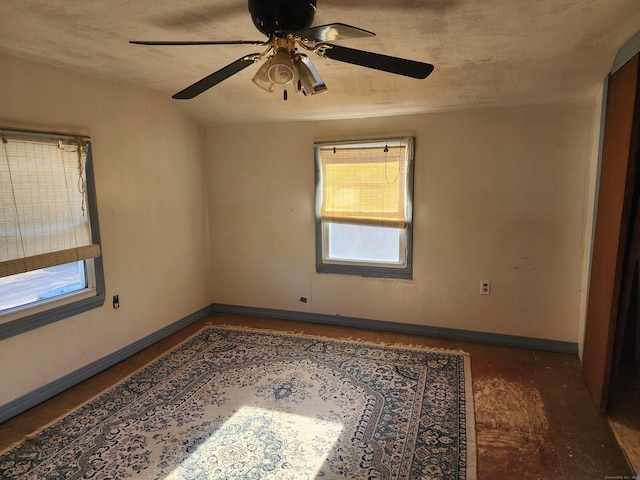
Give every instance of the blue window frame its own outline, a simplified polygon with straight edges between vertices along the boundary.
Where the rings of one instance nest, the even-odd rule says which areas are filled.
[[[0,129],[0,200],[2,204],[0,208],[0,340],[102,306],[105,298],[105,290],[91,144],[90,138],[84,137]]]

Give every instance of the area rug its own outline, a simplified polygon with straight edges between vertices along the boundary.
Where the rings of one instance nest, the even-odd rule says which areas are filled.
[[[0,455],[0,479],[292,479],[439,479],[474,480],[476,476],[476,453],[469,357],[462,353],[383,345],[247,329],[208,327],[107,391]]]

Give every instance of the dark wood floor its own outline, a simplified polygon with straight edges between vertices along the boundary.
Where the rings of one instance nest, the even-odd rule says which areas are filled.
[[[632,472],[614,437],[606,417],[598,413],[587,391],[577,357],[569,355],[367,330],[224,314],[215,314],[197,322],[122,362],[16,417],[0,424],[0,451],[96,395],[171,348],[207,324],[239,325],[307,333],[337,338],[350,338],[389,343],[423,345],[456,350],[461,349],[471,354],[478,450],[478,480],[538,479],[551,480],[601,480],[616,478],[632,479]]]
[[[609,423],[631,466],[640,480],[640,407],[639,403],[640,395],[640,360],[632,363],[621,365],[614,379],[609,409]]]

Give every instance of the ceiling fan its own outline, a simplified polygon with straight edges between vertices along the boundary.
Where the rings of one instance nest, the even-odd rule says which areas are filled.
[[[312,52],[322,57],[418,79],[424,79],[433,71],[434,65],[330,44],[325,42],[354,38],[375,36],[372,32],[341,23],[311,27],[316,10],[316,0],[248,0],[248,7],[254,24],[259,31],[269,38],[264,41],[237,40],[233,41],[129,41],[133,44],[150,45],[219,45],[252,44],[268,47],[261,53],[254,53],[246,55],[173,95],[173,99],[191,99],[260,60],[266,59],[253,78],[254,83],[268,92],[273,92],[278,87],[284,87],[284,99],[287,100],[287,87],[292,87],[308,96],[326,91],[327,87],[307,55],[303,51]]]

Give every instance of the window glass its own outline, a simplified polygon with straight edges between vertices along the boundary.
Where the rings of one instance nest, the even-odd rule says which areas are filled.
[[[324,226],[328,232],[328,253],[325,257],[329,260],[399,264],[401,260],[400,255],[400,250],[402,229],[383,227],[334,223],[328,223]]]
[[[84,262],[80,261],[27,272],[7,277],[0,278],[0,312],[42,301],[50,300],[60,296],[79,291],[87,287]]]

